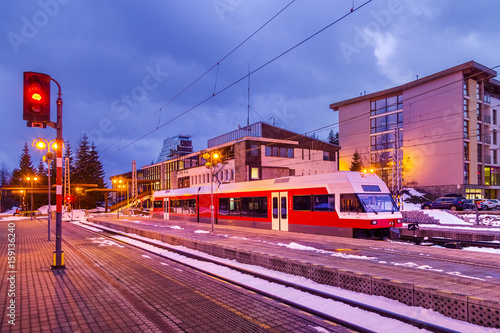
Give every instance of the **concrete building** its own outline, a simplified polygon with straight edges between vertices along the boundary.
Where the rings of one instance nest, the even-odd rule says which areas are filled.
[[[331,104],[330,108],[339,113],[339,140],[341,148],[339,166],[340,170],[348,170],[355,150],[361,154],[365,166],[372,166],[391,188],[393,164],[396,159],[395,152],[399,151],[402,164],[403,184],[414,187],[423,188],[436,195],[442,195],[448,193],[460,193],[470,198],[480,197],[493,198],[500,198],[500,159],[498,153],[500,145],[500,123],[498,111],[500,110],[500,82],[494,79],[497,75],[495,71],[473,61],[462,64],[400,86]],[[395,142],[400,144],[399,150],[394,147]]]
[[[163,145],[161,151],[157,160],[158,163],[168,160],[186,155],[193,152],[192,142],[191,140],[191,136],[187,135],[182,135],[180,134],[163,140]]]
[[[153,186],[153,190],[183,188],[210,184],[210,170],[205,167],[206,161],[203,157],[203,153],[217,151],[223,156],[224,163],[219,163],[214,169],[214,173],[217,177],[215,182],[241,182],[295,175],[307,175],[333,172],[338,170],[338,158],[339,146],[288,131],[262,122],[258,122],[247,127],[241,128],[209,140],[207,149],[170,160],[142,167],[144,180],[158,180]]]

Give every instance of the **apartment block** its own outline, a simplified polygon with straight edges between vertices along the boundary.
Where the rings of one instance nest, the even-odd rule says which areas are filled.
[[[385,180],[390,189],[396,181],[395,176],[396,162],[400,162],[403,185],[424,189],[436,195],[442,195],[448,193],[459,193],[470,198],[482,197],[493,198],[500,198],[500,157],[498,151],[500,144],[500,123],[498,111],[500,110],[500,82],[495,79],[497,72],[473,61],[462,64],[399,86],[331,104],[330,108],[339,113],[339,138],[341,149],[339,159],[339,170],[348,170],[354,154],[356,150],[361,156],[365,167],[371,168]]]

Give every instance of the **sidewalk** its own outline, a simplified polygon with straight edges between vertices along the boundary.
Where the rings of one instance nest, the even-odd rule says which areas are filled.
[[[66,258],[71,258],[66,264],[66,269],[58,270],[51,270],[52,254],[55,249],[55,235],[51,237],[52,241],[47,241],[47,225],[37,220],[31,221],[29,218],[9,221],[0,221],[0,308],[0,332],[110,332],[114,331],[149,332],[158,331],[156,325],[143,315],[136,311],[134,305],[119,293],[113,284],[105,280],[91,267],[76,254],[73,247],[63,243]]]

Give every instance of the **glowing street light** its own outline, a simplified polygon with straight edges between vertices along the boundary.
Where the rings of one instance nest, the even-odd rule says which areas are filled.
[[[50,176],[51,168],[51,160],[55,159],[58,146],[56,140],[47,141],[46,139],[41,138],[37,138],[32,142],[32,146],[33,146],[40,150],[44,150],[47,149],[47,153],[44,155],[43,159],[48,165],[48,240],[51,241],[51,231],[50,233],[51,227],[51,174]]]
[[[209,169],[210,169],[210,175],[211,197],[211,204],[210,208],[211,212],[211,219],[212,233],[214,230],[214,208],[213,187],[213,169],[217,164],[217,163],[221,162],[221,156],[219,152],[215,151],[214,151],[210,153],[209,152],[205,152],[202,156],[207,162],[205,163],[205,167]]]
[[[35,176],[29,176],[25,178],[27,179],[25,180],[30,181],[31,185],[31,205],[30,209],[31,213],[31,220],[33,220],[33,208],[34,204],[33,191],[33,183],[34,181],[38,181],[38,178]]]

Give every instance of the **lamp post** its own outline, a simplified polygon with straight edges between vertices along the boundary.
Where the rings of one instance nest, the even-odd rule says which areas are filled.
[[[25,202],[24,197],[24,190],[20,190],[20,202],[21,210],[24,210],[24,204],[25,206],[24,200]]]
[[[205,152],[202,156],[207,162],[205,163],[205,167],[209,169],[210,169],[210,176],[211,198],[211,204],[210,208],[211,212],[211,223],[212,233],[214,230],[214,226],[215,222],[214,215],[214,207],[213,186],[213,169],[217,164],[220,160],[220,155],[221,154],[216,151],[214,151],[210,153],[209,152]]]
[[[33,191],[33,182],[38,180],[39,179],[35,176],[29,176],[25,179],[29,181],[30,181],[31,187],[31,204],[30,208],[31,216],[31,220],[33,220],[33,208],[34,204]]]
[[[57,144],[56,140],[51,140],[50,142],[42,138],[37,138],[32,142],[32,146],[33,146],[40,150],[47,148],[47,152],[42,159],[48,164],[48,241],[52,240],[51,239],[51,172],[51,162],[55,157],[55,151],[57,151]]]

